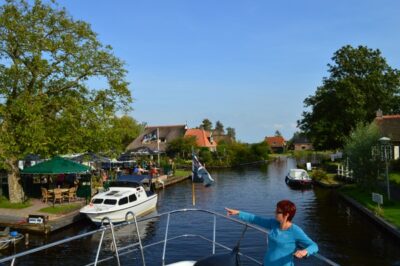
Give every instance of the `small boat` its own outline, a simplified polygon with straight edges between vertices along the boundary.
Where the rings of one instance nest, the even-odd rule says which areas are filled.
[[[84,214],[93,222],[97,224],[101,224],[104,218],[108,218],[113,223],[118,223],[126,221],[128,219],[132,219],[134,214],[137,217],[143,216],[151,212],[156,208],[157,200],[157,194],[152,190],[150,185],[146,186],[144,181],[140,183],[130,180],[129,176],[122,176],[116,181],[110,182],[109,187],[106,191],[96,194],[92,199],[89,205],[84,206],[80,211],[80,213]],[[151,180],[150,182],[147,184],[151,184]]]
[[[11,243],[16,244],[24,237],[22,234],[16,231],[11,231],[10,233],[10,228],[8,227],[7,226],[4,230],[0,231],[0,250],[4,250],[4,249],[8,248]]]
[[[311,186],[313,182],[311,178],[309,176],[307,172],[303,169],[290,169],[289,173],[286,176],[285,181],[287,185],[295,187],[301,187],[299,188],[305,187],[309,187]]]

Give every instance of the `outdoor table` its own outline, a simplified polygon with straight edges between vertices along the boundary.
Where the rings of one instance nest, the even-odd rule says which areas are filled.
[[[68,191],[70,190],[67,188],[59,188],[59,191],[60,189],[62,194],[69,192]],[[49,189],[48,192],[52,194],[54,194],[54,190],[56,189]]]

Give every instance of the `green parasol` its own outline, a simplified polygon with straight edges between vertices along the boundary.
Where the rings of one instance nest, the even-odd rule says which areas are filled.
[[[24,174],[61,174],[66,173],[64,174],[75,173],[81,173],[89,171],[90,167],[83,165],[61,157],[57,156],[49,160],[24,169],[21,173]]]

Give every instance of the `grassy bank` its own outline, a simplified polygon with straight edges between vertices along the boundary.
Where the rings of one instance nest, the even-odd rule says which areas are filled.
[[[182,177],[191,175],[192,172],[187,170],[180,169],[176,169],[175,172],[174,176],[179,176],[179,177],[183,176]]]
[[[391,172],[390,174],[389,172],[390,181],[400,186],[400,172]]]
[[[21,209],[29,207],[33,204],[30,203],[30,201],[28,201],[20,203],[10,203],[8,199],[3,196],[1,197],[0,198],[0,208],[15,209]]]
[[[400,201],[388,201],[385,197],[385,193],[381,193],[381,191],[367,191],[360,188],[355,185],[348,185],[339,190],[342,193],[350,197],[370,210],[374,212],[380,216],[387,221],[391,223],[400,229]],[[372,192],[380,193],[380,194],[384,195],[384,203],[379,210],[377,204],[372,201]]]
[[[71,203],[73,204],[57,205],[48,207],[40,209],[39,211],[51,214],[66,214],[81,208],[81,204],[77,203]]]

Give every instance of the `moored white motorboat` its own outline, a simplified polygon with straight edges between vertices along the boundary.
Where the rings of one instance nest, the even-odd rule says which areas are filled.
[[[142,183],[126,181],[116,181],[110,182],[110,186],[108,190],[97,194],[93,197],[89,205],[84,206],[79,212],[87,215],[90,220],[97,224],[101,224],[104,218],[108,218],[114,223],[124,222],[127,218],[131,220],[133,214],[138,217],[145,215],[151,212],[156,208],[157,200],[157,194],[150,190],[146,190]]]
[[[312,180],[309,176],[307,172],[303,169],[290,169],[289,173],[286,175],[285,180],[286,184],[296,187],[308,187],[312,185]]]

